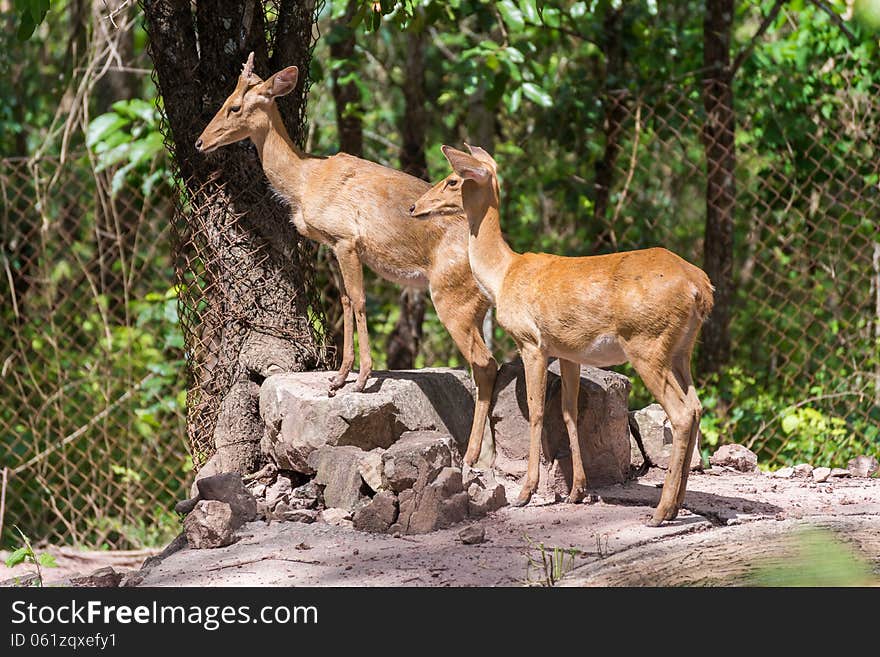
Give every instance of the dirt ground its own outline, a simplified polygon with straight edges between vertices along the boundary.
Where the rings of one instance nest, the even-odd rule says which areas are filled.
[[[786,542],[799,527],[816,525],[832,529],[880,573],[880,479],[838,479],[816,485],[811,479],[777,479],[761,473],[745,474],[715,470],[691,475],[684,512],[674,521],[656,529],[644,525],[659,498],[663,472],[656,469],[636,482],[595,490],[600,500],[589,504],[531,504],[524,508],[506,507],[479,522],[485,528],[486,542],[464,546],[457,536],[467,524],[425,535],[400,537],[366,534],[349,527],[321,524],[251,522],[239,531],[241,539],[229,547],[213,550],[182,549],[148,571],[143,586],[514,586],[547,583],[540,544],[544,545],[544,556],[552,558],[552,548],[577,549],[577,556],[565,556],[563,584],[576,585],[734,583],[764,557],[785,554]],[[510,481],[509,499],[516,487]]]
[[[777,479],[761,473],[744,474],[718,469],[691,475],[685,507],[677,520],[655,529],[644,525],[659,497],[663,471],[654,470],[635,482],[594,490],[599,500],[589,504],[534,503],[524,508],[506,507],[478,522],[485,528],[486,542],[464,546],[458,533],[472,522],[426,535],[406,536],[375,535],[325,523],[251,522],[238,531],[240,539],[229,547],[212,550],[181,549],[145,572],[141,586],[515,586],[550,583],[542,559],[555,555],[564,559],[562,586],[735,584],[766,558],[783,558],[799,528],[818,526],[830,529],[875,571],[880,574],[880,479],[841,478],[818,484],[809,479]],[[46,584],[59,583],[74,573],[85,574],[108,564],[119,570],[136,569],[151,552],[82,552],[67,548],[48,548],[58,559],[59,568],[45,570]],[[12,570],[0,565],[0,581],[29,571],[24,565]],[[516,491],[514,482],[508,482],[510,499]]]

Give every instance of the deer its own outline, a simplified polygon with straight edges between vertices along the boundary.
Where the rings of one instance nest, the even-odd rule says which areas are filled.
[[[567,501],[577,503],[584,499],[587,485],[577,430],[580,366],[610,367],[630,362],[666,412],[673,429],[673,449],[660,500],[648,524],[653,527],[675,518],[684,501],[691,454],[697,441],[702,408],[692,380],[691,357],[699,330],[713,307],[713,288],[706,273],[663,247],[583,257],[564,257],[546,253],[515,253],[505,240],[500,224],[500,191],[495,160],[482,148],[466,145],[471,154],[444,145],[441,150],[454,171],[419,198],[410,214],[417,219],[430,217],[460,198],[469,222],[468,253],[473,275],[494,304],[497,321],[515,341],[524,366],[529,417],[529,449],[527,473],[515,506],[527,505],[539,484],[539,464],[549,357],[558,358],[562,384],[562,412],[572,454],[572,485]]]
[[[459,202],[458,213],[442,214],[414,224],[408,214],[414,202],[430,187],[430,183],[405,173],[343,153],[327,157],[305,153],[294,144],[284,126],[275,99],[291,93],[298,83],[298,67],[286,67],[264,81],[254,71],[254,53],[250,53],[234,89],[196,141],[195,149],[205,155],[222,146],[248,139],[255,145],[266,177],[275,193],[288,204],[297,233],[329,247],[338,262],[344,289],[340,291],[343,311],[343,355],[339,370],[330,378],[329,395],[344,387],[355,362],[353,323],[358,331],[360,367],[353,391],[362,392],[372,371],[363,276],[364,263],[385,280],[430,291],[437,315],[470,366],[477,390],[474,415],[464,460],[469,467],[476,464],[482,449],[482,441],[498,366],[483,339],[481,326],[490,304],[471,274],[467,251],[467,220]]]

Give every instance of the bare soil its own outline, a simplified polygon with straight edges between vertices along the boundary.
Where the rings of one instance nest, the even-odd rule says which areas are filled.
[[[799,527],[822,526],[834,531],[868,561],[876,574],[880,571],[880,479],[836,478],[820,485],[809,479],[778,479],[762,473],[743,474],[715,468],[707,473],[691,474],[685,508],[677,520],[655,529],[644,525],[658,499],[664,471],[654,470],[636,482],[593,490],[600,500],[582,505],[532,503],[524,508],[506,507],[480,521],[485,529],[486,542],[464,546],[457,536],[466,524],[425,535],[399,537],[363,533],[344,525],[252,522],[239,530],[240,540],[229,547],[212,550],[181,549],[147,571],[142,586],[513,586],[548,583],[541,556],[552,557],[553,548],[576,549],[576,556],[566,556],[564,585],[677,585],[735,583],[764,558],[786,554],[788,540]],[[515,483],[509,482],[509,499],[516,493]]]

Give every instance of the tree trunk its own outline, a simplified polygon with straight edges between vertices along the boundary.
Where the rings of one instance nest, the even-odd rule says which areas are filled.
[[[613,227],[608,225],[607,212],[611,188],[613,183],[617,159],[621,149],[620,140],[622,126],[627,114],[625,102],[625,91],[620,89],[623,60],[622,40],[620,27],[623,9],[614,9],[608,6],[603,21],[602,48],[605,59],[604,124],[605,146],[602,158],[595,163],[595,181],[594,218],[601,231],[593,250],[601,250],[608,247],[616,248],[613,238]]]
[[[426,34],[423,28],[407,32],[405,72],[403,88],[405,103],[404,113],[400,127],[402,138],[400,157],[402,171],[428,181],[428,172],[425,150],[427,119],[426,113],[425,70]],[[388,339],[387,348],[387,364],[389,369],[413,369],[420,345],[425,309],[425,296],[423,291],[408,287],[403,290],[400,297],[400,316]]]
[[[273,44],[268,41],[262,3],[221,0],[191,4],[190,0],[143,0],[152,59],[166,113],[175,164],[186,193],[188,209],[174,219],[178,238],[178,277],[182,288],[181,317],[191,359],[192,381],[188,397],[188,429],[195,462],[200,465],[215,450],[216,471],[249,472],[258,465],[261,427],[255,396],[258,384],[271,372],[304,370],[320,364],[319,348],[309,320],[311,262],[304,256],[287,210],[269,190],[256,151],[250,141],[227,146],[206,157],[195,151],[194,141],[233,88],[249,51],[255,51],[256,71],[264,77],[284,66],[297,64],[304,79],[299,92],[291,94],[278,106],[292,138],[301,144],[315,3],[284,0],[278,4]]]
[[[335,68],[332,73],[332,87],[335,106],[340,151],[359,157],[363,157],[363,144],[362,107],[360,90],[354,82],[344,80],[358,70],[355,50],[356,44],[355,31],[348,26],[359,8],[358,0],[349,0],[345,14],[334,22],[327,37],[329,44],[331,58],[335,61],[341,59],[344,63]]]
[[[702,331],[699,365],[702,375],[718,371],[730,358],[730,313],[734,295],[733,266],[733,237],[736,188],[735,115],[734,111],[731,72],[730,47],[734,8],[734,0],[707,0],[704,22],[704,67],[706,71],[702,91],[706,117],[702,135],[705,149],[707,171],[704,267],[715,288],[715,307]]]

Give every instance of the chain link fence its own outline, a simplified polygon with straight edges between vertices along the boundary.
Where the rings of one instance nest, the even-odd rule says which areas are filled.
[[[164,544],[178,527],[172,504],[186,494],[191,466],[186,443],[183,401],[183,344],[178,326],[168,235],[168,189],[147,194],[137,185],[125,184],[115,195],[110,192],[112,172],[95,173],[87,155],[71,156],[63,166],[56,158],[0,160],[0,233],[2,240],[0,288],[3,328],[0,334],[0,468],[8,468],[4,534],[16,545],[13,524],[31,537],[63,544],[122,547]]]

